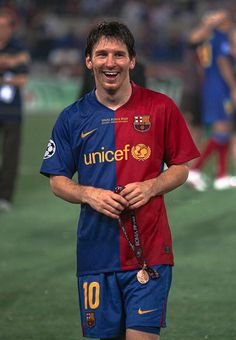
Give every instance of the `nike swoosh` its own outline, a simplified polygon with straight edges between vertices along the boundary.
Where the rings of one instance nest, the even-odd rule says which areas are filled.
[[[98,129],[96,128],[94,129],[84,133],[83,131],[81,134],[81,138],[85,138],[86,137]]]
[[[139,307],[138,314],[141,315],[153,312],[157,310],[158,309],[144,310],[143,310],[140,308]]]

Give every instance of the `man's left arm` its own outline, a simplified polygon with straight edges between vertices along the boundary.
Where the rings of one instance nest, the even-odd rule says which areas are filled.
[[[144,182],[135,182],[127,184],[121,193],[124,198],[129,201],[129,208],[136,209],[144,205],[153,197],[162,195],[171,191],[183,184],[187,180],[189,168],[187,163],[176,165],[171,165],[167,170],[163,171],[160,175],[155,178],[143,181]]]

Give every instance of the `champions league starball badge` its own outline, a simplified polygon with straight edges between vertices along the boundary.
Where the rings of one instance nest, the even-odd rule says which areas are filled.
[[[51,157],[55,154],[56,149],[56,145],[54,141],[50,139],[48,144],[44,155],[44,159],[47,159]]]

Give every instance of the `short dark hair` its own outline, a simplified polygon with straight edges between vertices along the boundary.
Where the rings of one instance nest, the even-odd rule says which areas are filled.
[[[116,21],[112,21],[108,22],[107,21],[103,21],[95,26],[90,32],[87,39],[87,45],[85,50],[85,54],[86,56],[90,55],[91,56],[93,49],[94,45],[99,41],[101,37],[116,39],[122,41],[127,47],[130,58],[135,57],[136,53],[135,48],[135,41],[133,36],[131,32],[125,24]]]

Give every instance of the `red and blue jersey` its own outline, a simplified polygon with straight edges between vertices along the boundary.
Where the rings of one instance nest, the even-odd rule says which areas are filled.
[[[78,182],[82,185],[114,190],[116,185],[124,186],[130,183],[155,178],[163,171],[164,164],[169,166],[186,162],[200,155],[194,144],[181,114],[174,102],[167,96],[132,84],[132,94],[128,102],[116,110],[111,110],[100,103],[96,98],[94,90],[64,110],[60,115],[53,129],[52,135],[45,154],[40,173],[47,175],[57,175],[72,178],[74,174],[78,172]],[[82,204],[78,225],[77,242],[77,250],[78,276],[90,273],[110,272],[134,269],[138,267],[137,261],[116,220],[99,213],[86,204]],[[144,206],[136,210],[136,217],[145,258],[150,266],[158,264],[173,264],[172,240],[163,197],[159,196],[153,198]],[[129,236],[132,241],[132,228],[131,223],[127,222],[126,227]]]

